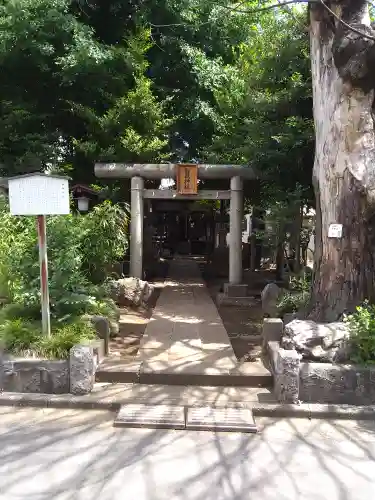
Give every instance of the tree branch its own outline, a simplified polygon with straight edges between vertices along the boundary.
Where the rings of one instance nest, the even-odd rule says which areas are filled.
[[[215,2],[211,4],[214,6],[219,6],[225,8],[226,10],[238,13],[253,14],[287,6],[293,4],[299,4],[303,3],[310,4],[319,4],[337,20],[341,25],[359,35],[370,40],[375,41],[375,37],[357,29],[344,21],[322,0],[288,0],[255,9],[241,9],[241,5],[247,2],[245,0],[236,7],[232,7],[227,5]],[[156,24],[150,23],[150,26],[155,28],[170,27],[187,26],[187,23]],[[205,22],[199,23],[199,26],[210,24],[210,20]],[[366,1],[369,5],[373,5],[371,1]]]

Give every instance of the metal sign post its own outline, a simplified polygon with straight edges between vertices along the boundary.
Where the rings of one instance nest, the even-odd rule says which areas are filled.
[[[47,251],[46,228],[46,217],[40,214],[37,218],[37,226],[38,240],[39,254],[40,270],[41,292],[41,301],[42,323],[42,330],[44,335],[51,336],[50,316],[49,289],[48,280],[48,264]]]

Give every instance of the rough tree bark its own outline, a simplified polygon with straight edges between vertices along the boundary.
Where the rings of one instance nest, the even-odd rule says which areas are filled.
[[[311,32],[311,50],[316,148],[313,178],[317,201],[315,266],[316,270],[310,314],[311,319],[323,321],[334,321],[346,311],[350,311],[364,299],[374,300],[375,272],[374,256],[375,202],[375,137],[374,124],[375,42],[357,34],[345,27],[321,5],[314,3],[310,10]],[[375,37],[375,33],[370,24],[367,1],[363,0],[337,0],[326,2],[330,9],[348,24],[366,34]],[[343,224],[343,239],[328,238],[328,228],[331,223]]]

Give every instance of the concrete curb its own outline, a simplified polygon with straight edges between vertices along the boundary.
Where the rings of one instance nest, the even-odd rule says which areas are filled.
[[[369,420],[375,420],[375,405],[367,406],[341,405],[319,404],[304,403],[298,404],[288,404],[248,402],[239,406],[247,406],[252,410],[255,417],[257,416],[277,418],[293,418],[326,419]],[[10,393],[4,392],[0,394],[0,406],[47,408],[75,409],[80,410],[97,410],[118,411],[123,404],[130,404],[129,400],[123,401],[119,399],[107,399],[103,400],[89,395],[85,396],[76,396],[69,394],[58,395],[23,393]],[[199,406],[198,404],[190,405],[188,403],[184,406]],[[218,405],[219,407],[232,406],[234,405]]]

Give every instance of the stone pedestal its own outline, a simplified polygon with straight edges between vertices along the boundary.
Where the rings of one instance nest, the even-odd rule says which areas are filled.
[[[227,297],[232,298],[242,298],[247,297],[247,284],[237,284],[225,283],[224,286],[224,293]]]
[[[267,351],[267,346],[268,342],[281,342],[283,331],[283,321],[278,318],[268,318],[263,320],[262,339],[262,346],[264,351]]]

